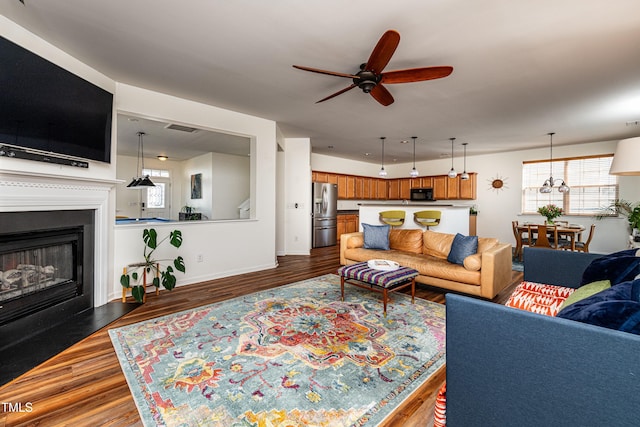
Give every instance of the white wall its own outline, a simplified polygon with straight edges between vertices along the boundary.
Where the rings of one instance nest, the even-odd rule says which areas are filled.
[[[250,197],[250,157],[213,153],[212,176],[212,219],[230,219],[239,217],[238,206],[243,202]]]
[[[505,242],[516,243],[511,228],[511,220],[528,221],[539,221],[541,217],[537,215],[521,216],[522,162],[526,160],[541,160],[548,159],[548,148],[516,151],[467,157],[467,171],[477,173],[477,199],[473,201],[459,201],[455,204],[476,205],[479,212],[477,219],[478,235],[496,237]],[[627,221],[622,218],[613,218],[596,221],[592,216],[566,216],[562,219],[588,226],[592,223],[596,223],[596,233],[590,248],[592,252],[607,253],[626,248],[627,230]],[[312,155],[312,169],[332,172],[371,176],[377,176],[379,165],[371,164],[370,169],[358,162],[354,162],[354,169],[349,169],[338,159],[333,160],[328,156]],[[617,141],[603,142],[554,147],[554,158],[599,154],[614,153]],[[640,201],[640,177],[619,177],[620,197],[635,202]],[[447,173],[451,167],[451,158],[415,163],[421,175],[434,175]],[[388,178],[408,177],[409,164],[392,164],[384,167],[388,172]],[[505,188],[498,192],[490,188],[490,182],[497,177],[501,177],[505,182]],[[455,156],[454,165],[457,170],[462,170],[462,156]],[[348,204],[343,204],[340,208],[346,209]]]
[[[312,244],[311,239],[311,172],[310,153],[311,147],[309,138],[286,138],[280,143],[283,150],[284,175],[283,184],[284,222],[284,241],[283,254],[290,255],[308,255]]]
[[[182,193],[184,194],[184,205],[190,206],[194,211],[202,214],[204,218],[213,219],[212,209],[213,203],[213,177],[213,153],[207,153],[202,155],[192,158],[183,162],[183,171],[180,182],[181,182]],[[201,198],[195,199],[191,199],[191,176],[201,174]]]

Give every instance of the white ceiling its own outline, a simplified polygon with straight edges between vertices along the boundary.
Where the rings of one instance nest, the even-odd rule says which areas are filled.
[[[625,124],[640,119],[640,0],[405,0],[394,2],[351,0],[183,0],[24,0],[3,0],[0,10],[5,16],[115,80],[169,94],[276,121],[285,137],[311,137],[313,152],[376,163],[380,161],[380,136],[386,136],[385,161],[410,162],[413,145],[398,143],[417,135],[416,155],[419,161],[450,155],[450,137],[456,137],[456,156],[463,151],[459,144],[467,141],[469,155],[548,146],[548,132],[555,132],[554,145],[613,140],[640,135],[640,127]],[[385,108],[357,88],[321,104],[314,102],[349,85],[351,80],[293,69],[294,64],[353,74],[368,58],[379,37],[388,29],[396,29],[401,35],[400,45],[385,70],[441,65],[454,66],[453,75],[439,80],[387,86],[396,102]]]

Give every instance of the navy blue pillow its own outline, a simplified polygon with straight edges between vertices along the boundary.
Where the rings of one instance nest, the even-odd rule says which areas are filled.
[[[601,280],[610,280],[612,286],[627,281],[633,280],[640,272],[640,257],[636,256],[636,249],[629,249],[602,256],[592,261],[583,273],[581,284],[582,285]]]
[[[599,326],[640,335],[640,280],[636,280],[620,283],[562,309],[557,315],[557,317],[568,319]]]
[[[375,249],[388,250],[390,249],[389,242],[389,235],[390,225],[384,225],[376,226],[368,224],[362,223],[364,238],[364,249]]]
[[[478,236],[465,236],[459,233],[457,233],[454,239],[449,253],[447,259],[449,262],[462,265],[465,258],[469,256],[477,253],[478,245]]]

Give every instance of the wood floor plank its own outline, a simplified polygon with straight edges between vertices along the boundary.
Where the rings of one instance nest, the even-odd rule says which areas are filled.
[[[32,408],[31,412],[8,412],[0,407],[0,426],[114,426],[118,427],[141,426],[141,421],[107,332],[109,328],[118,327],[275,287],[329,273],[335,273],[339,265],[338,247],[313,249],[311,256],[292,256],[280,257],[278,267],[264,271],[243,274],[177,288],[170,292],[164,291],[158,296],[148,294],[147,303],[0,388],[0,402],[21,403],[23,408],[29,402]],[[432,419],[436,393],[445,379],[446,371],[443,366],[409,399],[384,422],[386,426],[422,426]],[[420,285],[415,289],[417,297],[445,304],[445,292],[439,289]],[[522,279],[522,273],[514,272],[511,285],[495,298],[493,302],[504,303],[513,289]]]

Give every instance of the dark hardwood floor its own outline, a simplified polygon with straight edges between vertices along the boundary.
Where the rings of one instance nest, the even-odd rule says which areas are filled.
[[[142,425],[135,405],[106,330],[164,315],[333,272],[339,267],[338,246],[312,250],[311,256],[287,256],[278,258],[279,266],[270,270],[245,274],[177,288],[170,292],[164,291],[158,296],[149,293],[146,303],[53,357],[0,388],[0,426],[137,426]],[[385,426],[424,426],[432,416],[436,393],[445,379],[444,366],[435,374],[386,421]],[[416,289],[416,297],[445,304],[445,291],[420,285]],[[497,303],[504,303],[513,289],[522,279],[522,273],[513,272],[511,285],[493,300]],[[0,360],[1,370],[6,368]]]

